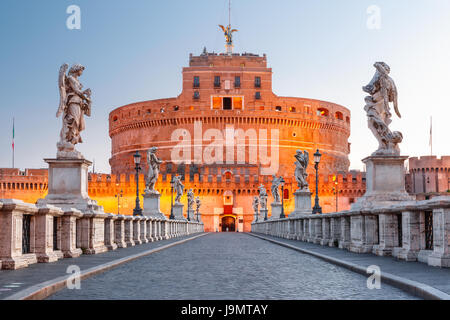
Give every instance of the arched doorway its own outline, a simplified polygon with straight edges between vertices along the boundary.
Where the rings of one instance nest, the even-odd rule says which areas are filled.
[[[226,216],[222,218],[222,232],[235,232],[235,218],[231,216]]]

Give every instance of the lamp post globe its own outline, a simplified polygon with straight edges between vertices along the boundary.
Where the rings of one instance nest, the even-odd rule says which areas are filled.
[[[141,157],[139,151],[135,151],[137,152],[133,155],[134,164],[135,162],[136,178],[136,202],[135,207],[133,211],[133,216],[142,216],[142,210],[140,206],[139,193],[139,172],[141,169],[140,165]]]
[[[319,200],[318,191],[319,193],[318,184],[318,168],[321,158],[322,154],[318,151],[320,150],[318,148],[317,150],[314,154],[314,158],[316,175],[316,187],[315,204],[313,208],[313,214],[320,214],[322,213],[322,209],[319,204]]]

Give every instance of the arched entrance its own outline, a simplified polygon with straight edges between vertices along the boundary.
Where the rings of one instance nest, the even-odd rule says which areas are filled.
[[[235,225],[236,221],[235,217],[229,216],[224,216],[222,219],[222,232],[235,232]]]

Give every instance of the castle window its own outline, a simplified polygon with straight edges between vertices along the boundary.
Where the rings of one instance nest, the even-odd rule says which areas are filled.
[[[235,88],[240,88],[241,86],[241,81],[240,76],[236,76],[235,78],[235,82],[234,84]]]
[[[199,76],[194,76],[193,87],[195,88],[199,88],[200,86],[200,81]]]
[[[147,114],[150,114],[151,112],[151,110],[149,109],[147,109]]]
[[[261,77],[255,77],[255,86],[256,88],[260,88],[261,86]]]
[[[296,108],[294,107],[290,107],[290,112],[296,112]]]
[[[347,116],[346,118],[346,122],[349,123],[350,123],[350,117]]]
[[[242,110],[243,108],[243,98],[241,97],[233,97],[233,109],[238,110]]]
[[[173,107],[174,112],[175,111],[179,111],[179,106],[177,105]]]
[[[317,115],[320,116],[326,117],[329,116],[329,111],[327,109],[323,108],[318,108],[317,111]]]
[[[198,91],[195,91],[194,94],[193,98],[197,100],[200,98],[200,95]]]
[[[256,92],[255,95],[255,99],[257,100],[261,99],[261,93],[260,92]]]
[[[338,112],[335,113],[335,118],[339,120],[343,120],[343,114],[342,113],[338,111]]]
[[[289,190],[288,189],[284,189],[284,198],[285,200],[289,200]]]
[[[282,107],[280,106],[276,106],[275,109],[276,111],[281,112],[282,111]]]
[[[221,87],[221,83],[220,76],[215,76],[214,79],[214,86],[215,88],[219,88]]]
[[[118,119],[118,117],[116,116],[114,116],[113,120],[115,123]]]
[[[232,110],[232,101],[231,97],[224,97],[223,100],[223,110]]]

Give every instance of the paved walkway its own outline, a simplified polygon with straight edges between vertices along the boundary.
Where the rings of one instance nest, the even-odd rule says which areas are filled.
[[[323,255],[349,263],[358,265],[367,268],[368,266],[375,265],[379,266],[382,274],[387,273],[421,283],[437,289],[445,293],[450,294],[450,268],[445,268],[431,267],[424,263],[418,262],[407,262],[396,259],[392,257],[381,257],[371,254],[359,254],[344,250],[301,241],[291,240],[256,234],[258,236],[287,244],[304,250]]]
[[[68,276],[67,270],[69,266],[75,265],[79,267],[81,271],[85,270],[121,259],[125,258],[167,245],[176,242],[198,236],[199,235],[191,235],[187,236],[166,240],[158,241],[127,248],[119,249],[96,255],[82,255],[78,258],[70,259],[62,259],[52,263],[39,263],[30,265],[29,267],[17,270],[0,270],[0,299],[4,299],[32,286],[64,276]]]
[[[105,299],[112,300],[117,299],[194,300],[256,300],[329,299],[416,299],[412,295],[383,283],[380,290],[368,290],[367,285],[367,277],[318,259],[243,233],[212,233],[177,246],[172,247],[122,265],[109,271],[91,277],[81,282],[81,288],[77,290],[65,289],[48,298],[53,300],[68,299]]]

